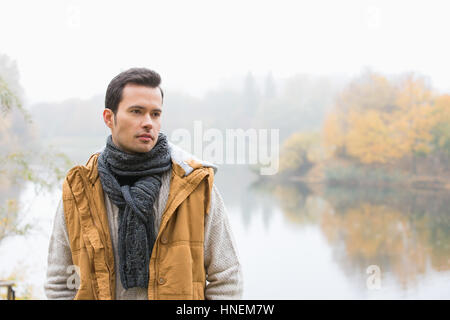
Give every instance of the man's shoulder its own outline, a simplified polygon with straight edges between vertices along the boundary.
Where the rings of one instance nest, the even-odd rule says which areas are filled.
[[[67,173],[65,179],[67,181],[71,181],[79,174],[88,174],[94,170],[97,170],[97,163],[98,157],[100,154],[100,152],[96,152],[90,155],[90,156],[84,165],[82,164],[78,164],[72,167]]]

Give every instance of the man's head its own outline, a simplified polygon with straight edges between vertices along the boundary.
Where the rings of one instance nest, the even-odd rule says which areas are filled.
[[[161,79],[159,74],[151,70],[143,68],[132,68],[121,73],[111,80],[106,92],[105,103],[105,109],[103,113],[104,122],[111,130],[112,138],[115,145],[124,151],[131,153],[141,153],[150,151],[153,148],[157,141],[161,125],[161,119],[163,99],[163,90],[159,87]]]

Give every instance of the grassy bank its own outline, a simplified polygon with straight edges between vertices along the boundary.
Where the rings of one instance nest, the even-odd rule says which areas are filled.
[[[395,187],[425,189],[446,189],[450,190],[450,181],[444,177],[440,176],[416,175],[396,169],[390,169],[382,167],[374,167],[338,162],[330,162],[326,164],[319,164],[315,166],[306,174],[302,176],[291,176],[290,180],[301,181],[305,183],[320,183],[332,186],[338,186],[356,187],[360,186],[385,188],[386,187]]]

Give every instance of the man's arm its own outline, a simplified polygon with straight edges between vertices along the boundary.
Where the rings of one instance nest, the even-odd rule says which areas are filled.
[[[207,284],[204,297],[208,300],[220,300],[241,299],[243,290],[242,272],[236,245],[228,220],[226,209],[222,198],[216,186],[214,184],[211,196],[211,206],[209,214],[205,218],[205,240],[204,244],[205,252],[205,266]]]
[[[75,271],[73,267],[72,257],[70,247],[65,220],[62,199],[59,203],[54,220],[53,231],[50,240],[48,254],[48,259],[47,278],[44,287],[45,292],[48,299],[73,299],[77,292],[77,288],[70,289],[67,282],[70,276],[75,276]]]

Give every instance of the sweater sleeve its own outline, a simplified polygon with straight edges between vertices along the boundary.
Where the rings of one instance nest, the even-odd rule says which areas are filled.
[[[67,230],[65,222],[63,205],[62,200],[60,200],[54,220],[52,235],[51,235],[48,252],[48,261],[46,282],[44,286],[45,293],[48,299],[54,299],[69,300],[74,298],[77,292],[75,286],[71,285],[69,277],[73,276],[75,272],[73,265]]]
[[[211,196],[211,206],[209,214],[205,218],[205,240],[204,244],[205,250],[205,265],[207,285],[206,283],[205,298],[208,300],[222,300],[241,299],[243,290],[242,270],[235,241],[229,223],[225,206],[222,198],[216,186],[214,184]]]

